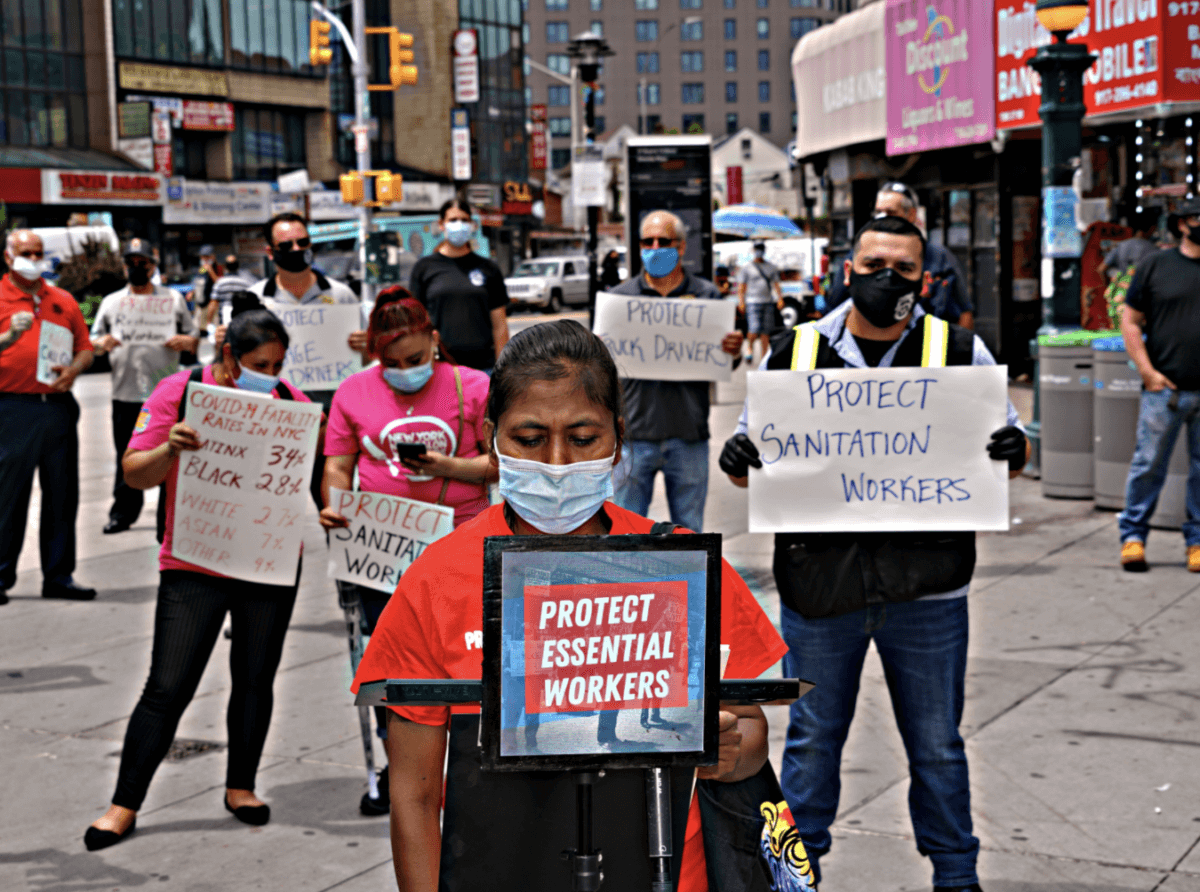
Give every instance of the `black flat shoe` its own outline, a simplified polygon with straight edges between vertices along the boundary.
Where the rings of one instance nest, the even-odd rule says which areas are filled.
[[[369,793],[364,793],[360,801],[360,812],[365,816],[380,816],[390,813],[390,799],[388,766],[377,774],[377,780],[378,798],[372,799]]]
[[[72,581],[66,583],[48,582],[43,585],[42,598],[84,601],[94,600],[96,596],[96,589],[81,586]]]
[[[270,819],[270,809],[268,805],[254,806],[243,806],[235,808],[230,805],[227,799],[223,799],[225,807],[236,819],[246,824],[254,826],[262,826],[268,823]]]
[[[102,529],[102,534],[114,534],[129,530],[133,524],[122,520],[114,519],[110,519]]]
[[[134,832],[136,827],[136,817],[124,833],[120,834],[90,826],[85,833],[84,840],[85,846],[88,851],[96,851],[110,847],[124,840]]]

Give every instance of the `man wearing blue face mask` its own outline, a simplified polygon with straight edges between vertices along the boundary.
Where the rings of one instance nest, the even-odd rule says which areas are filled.
[[[655,476],[661,470],[665,481],[671,521],[693,531],[701,532],[708,485],[709,425],[709,383],[622,379],[630,467],[615,497],[618,505],[643,516],[647,513],[652,496]],[[678,216],[666,211],[654,211],[645,217],[640,228],[642,273],[612,289],[611,293],[673,298],[722,300],[721,294],[713,284],[687,271],[683,265],[686,229]],[[722,341],[722,349],[740,362],[743,334],[732,331]]]

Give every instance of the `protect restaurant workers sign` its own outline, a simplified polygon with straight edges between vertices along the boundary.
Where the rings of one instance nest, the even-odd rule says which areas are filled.
[[[990,459],[985,451],[992,432],[1006,425],[1006,373],[1003,365],[947,368],[826,369],[815,371],[763,371],[748,374],[748,434],[760,452],[763,469],[749,471],[749,527],[751,532],[926,531],[1008,530],[1008,466]]]

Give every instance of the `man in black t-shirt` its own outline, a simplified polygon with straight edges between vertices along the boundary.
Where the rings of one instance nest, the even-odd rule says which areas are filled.
[[[1182,426],[1187,425],[1191,456],[1187,489],[1187,519],[1183,526],[1189,572],[1200,572],[1200,200],[1191,200],[1180,206],[1170,219],[1181,235],[1179,248],[1155,252],[1139,262],[1127,293],[1120,325],[1126,348],[1143,381],[1135,452],[1127,480],[1125,509],[1119,516],[1122,569],[1138,573],[1147,570],[1144,545],[1149,531],[1149,522],[1165,481],[1169,459]]]

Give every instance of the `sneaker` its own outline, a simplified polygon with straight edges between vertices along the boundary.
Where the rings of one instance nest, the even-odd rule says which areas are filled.
[[[1190,545],[1187,549],[1187,568],[1189,572],[1200,573],[1200,545]]]
[[[1130,540],[1122,543],[1121,552],[1121,565],[1123,570],[1127,572],[1146,572],[1148,568],[1145,557],[1145,547],[1143,542],[1135,540]],[[1197,559],[1200,563],[1200,554]]]
[[[979,884],[967,885],[969,886],[955,887],[934,886],[934,892],[982,892],[981,888]]]

